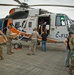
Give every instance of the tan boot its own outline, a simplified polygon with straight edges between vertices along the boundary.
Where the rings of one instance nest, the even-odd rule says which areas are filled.
[[[9,52],[12,54],[14,54],[14,52]]]
[[[31,55],[31,53],[27,53],[27,55]]]
[[[13,53],[7,52],[8,55],[11,55]]]
[[[5,59],[1,56],[0,60],[1,60]]]

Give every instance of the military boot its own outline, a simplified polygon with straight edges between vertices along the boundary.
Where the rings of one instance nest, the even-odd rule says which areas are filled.
[[[3,56],[0,56],[0,60],[3,60],[4,59]]]

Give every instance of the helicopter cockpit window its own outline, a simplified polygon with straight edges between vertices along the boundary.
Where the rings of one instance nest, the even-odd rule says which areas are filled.
[[[56,26],[65,26],[66,24],[65,17],[60,15],[59,15],[57,16],[56,17]]]
[[[20,26],[20,22],[15,22],[15,27],[17,30]]]
[[[24,21],[23,20],[22,27],[25,28],[26,28],[26,23],[28,22]]]
[[[66,17],[66,22],[69,27],[70,27],[71,23],[72,25],[72,20],[70,18],[69,19],[67,15]]]
[[[60,16],[61,26],[65,25],[65,17],[64,16]]]
[[[32,22],[29,22],[28,27],[31,28],[32,26]]]

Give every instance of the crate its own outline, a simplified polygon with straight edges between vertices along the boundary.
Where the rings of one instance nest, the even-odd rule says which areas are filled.
[[[11,33],[10,36],[10,38],[14,39],[19,35],[15,33]]]
[[[2,44],[6,42],[7,40],[4,39],[2,35],[0,35],[0,44]]]

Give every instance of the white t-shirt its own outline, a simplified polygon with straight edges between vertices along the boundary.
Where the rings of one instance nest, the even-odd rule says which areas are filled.
[[[46,25],[46,29],[49,30],[49,25]]]

